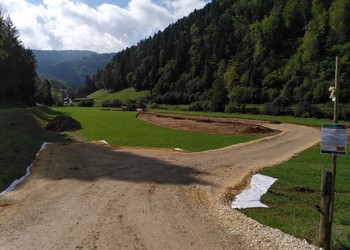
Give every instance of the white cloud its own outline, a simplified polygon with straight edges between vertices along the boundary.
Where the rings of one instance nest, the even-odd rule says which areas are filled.
[[[25,46],[33,49],[80,49],[91,50],[99,52],[116,52],[130,46],[164,28],[178,19],[188,14],[196,8],[202,8],[209,0],[161,0],[131,0],[127,7],[123,8],[110,4],[105,3],[100,5],[95,8],[90,7],[81,0],[43,0],[41,4],[32,4],[25,0],[2,0],[1,6],[9,13],[15,25],[19,31],[23,42]]]

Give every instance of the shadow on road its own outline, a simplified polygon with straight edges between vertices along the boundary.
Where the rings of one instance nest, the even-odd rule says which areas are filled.
[[[119,151],[112,147],[90,143],[71,143],[67,144],[54,144],[49,146],[34,162],[33,175],[39,178],[58,179],[76,179],[84,181],[94,181],[105,178],[138,183],[154,183],[168,185],[189,185],[193,184],[212,185],[212,184],[201,180],[197,177],[206,175],[206,172],[201,172],[189,167],[174,165],[163,161],[126,152]]]

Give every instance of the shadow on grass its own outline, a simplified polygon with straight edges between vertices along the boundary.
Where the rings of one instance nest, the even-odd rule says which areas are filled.
[[[98,145],[90,143],[72,143],[68,144],[58,144],[49,146],[48,151],[42,154],[39,158],[37,164],[44,164],[43,171],[35,174],[40,178],[57,179],[77,179],[83,181],[94,181],[107,178],[122,181],[137,183],[152,183],[168,185],[189,185],[193,184],[212,185],[211,183],[200,180],[198,176],[206,175],[206,172],[201,172],[192,168],[170,164],[163,161],[117,150],[103,145]]]
[[[0,115],[2,119],[0,121],[0,178],[0,191],[4,190],[7,187],[15,180],[25,175],[27,167],[29,166],[35,157],[35,155],[39,150],[43,142],[62,142],[68,139],[66,135],[51,132],[44,128],[44,124],[54,116],[59,113],[44,107],[39,108],[6,108],[0,109]]]

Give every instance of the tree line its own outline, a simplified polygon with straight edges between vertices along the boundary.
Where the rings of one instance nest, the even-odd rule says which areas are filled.
[[[41,79],[37,76],[36,67],[36,61],[34,53],[29,49],[25,48],[20,40],[20,36],[19,32],[13,23],[9,15],[7,15],[5,11],[0,8],[0,103],[6,103],[32,105],[36,103],[42,103],[48,105],[63,103],[63,99],[68,92],[72,92],[73,91],[61,83],[56,81],[50,81],[46,79]]]
[[[6,15],[4,11],[0,9],[0,102],[16,102],[29,103],[33,101],[33,97],[36,91],[35,82],[36,75],[35,64],[35,58],[31,50],[24,48],[19,39],[19,33],[9,16]]]
[[[293,104],[312,104],[328,102],[328,88],[332,84],[334,75],[334,60],[336,55],[341,56],[341,79],[342,83],[341,100],[349,100],[350,96],[349,74],[345,69],[350,67],[350,0],[266,0],[262,1],[248,0],[214,0],[202,9],[197,10],[149,38],[141,41],[136,45],[117,53],[108,64],[94,75],[86,77],[85,85],[82,90],[86,93],[91,93],[99,89],[106,89],[116,91],[130,87],[140,90],[150,90],[153,102],[171,104],[191,104],[192,109],[222,111],[230,107],[240,108],[249,103],[266,103],[282,112],[284,107]]]

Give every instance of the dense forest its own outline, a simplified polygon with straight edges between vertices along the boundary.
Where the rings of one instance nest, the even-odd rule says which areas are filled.
[[[63,84],[68,87],[74,87],[76,88],[84,85],[86,75],[95,74],[99,68],[104,67],[112,58],[115,53],[108,53],[100,54],[91,51],[73,50],[65,50],[61,51],[51,50],[33,50],[33,52],[37,61],[37,73],[40,78],[47,78],[52,81],[55,80]]]
[[[64,98],[69,93],[73,93],[74,90],[58,81],[37,77],[36,65],[37,61],[35,55],[32,50],[25,48],[20,40],[20,34],[10,18],[5,11],[0,8],[0,104],[13,105],[33,105],[36,103],[40,103],[48,105],[58,104],[62,104]]]
[[[30,103],[32,102],[36,91],[36,87],[35,83],[36,79],[35,58],[31,50],[24,48],[19,39],[19,35],[18,31],[9,17],[5,13],[4,11],[0,9],[0,102],[13,102]]]
[[[136,45],[117,53],[109,64],[95,75],[87,77],[84,90],[87,94],[102,88],[115,91],[130,87],[140,90],[151,90],[153,102],[169,104],[190,104],[192,110],[205,110],[222,111],[231,107],[240,108],[248,103],[266,103],[274,108],[271,113],[282,113],[283,107],[293,104],[310,105],[329,101],[328,87],[333,84],[335,56],[341,56],[341,100],[350,100],[350,79],[348,71],[350,64],[350,0],[266,0],[262,1],[250,0],[214,0],[202,9],[197,10],[149,38],[141,41]]]

